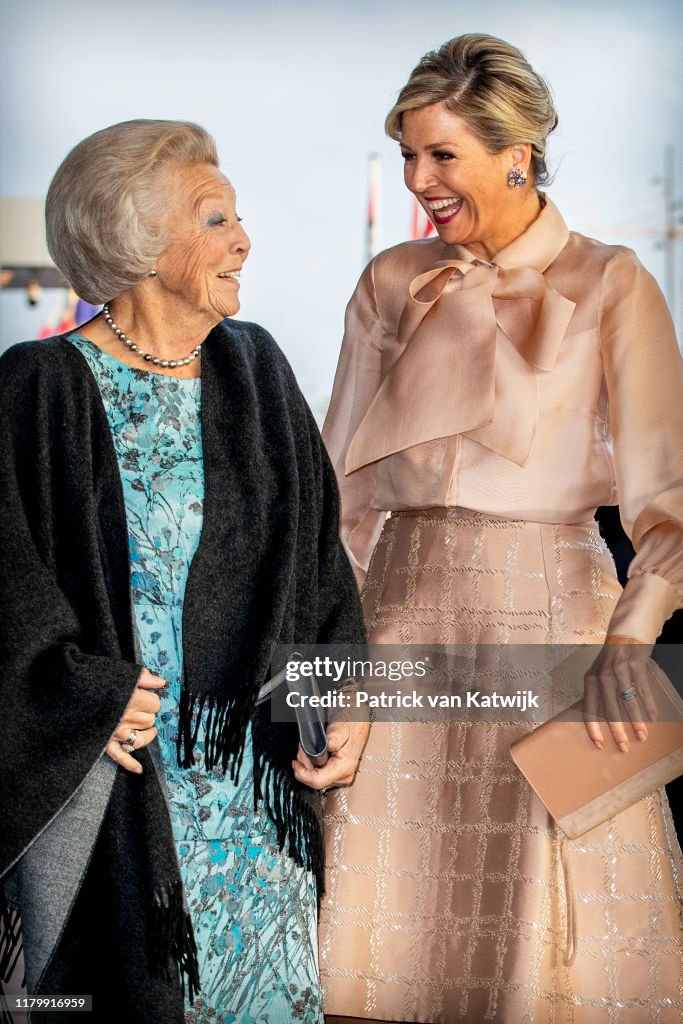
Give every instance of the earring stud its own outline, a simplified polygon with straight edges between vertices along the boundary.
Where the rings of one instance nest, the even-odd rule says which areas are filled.
[[[507,174],[507,183],[510,188],[520,188],[525,186],[528,177],[527,172],[520,168],[514,168]]]
[[[157,275],[157,271],[155,270],[151,270],[153,271],[148,272],[147,277],[156,277]]]

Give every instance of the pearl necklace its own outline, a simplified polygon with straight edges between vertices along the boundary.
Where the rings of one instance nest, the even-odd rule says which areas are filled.
[[[140,347],[129,339],[121,329],[116,324],[111,315],[109,303],[105,303],[103,307],[104,320],[107,324],[117,336],[129,349],[129,350],[152,364],[166,368],[174,368],[188,365],[193,361],[200,356],[202,344],[201,343],[196,347],[192,351],[187,357],[177,360],[173,360],[161,359],[146,352]]]

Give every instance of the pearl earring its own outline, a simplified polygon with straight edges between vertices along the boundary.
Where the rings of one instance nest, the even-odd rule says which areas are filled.
[[[148,272],[147,277],[156,277],[157,275],[157,271],[155,270],[151,270],[153,271]]]

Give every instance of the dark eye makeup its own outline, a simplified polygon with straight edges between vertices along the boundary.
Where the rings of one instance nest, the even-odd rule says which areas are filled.
[[[209,226],[215,226],[223,223],[227,223],[227,218],[223,214],[219,213],[215,213],[208,218],[208,222]],[[238,223],[241,223],[243,218],[237,215],[235,219],[236,219]]]
[[[454,153],[444,150],[434,150],[431,154],[434,159],[441,162],[445,162],[457,158]],[[406,161],[413,161],[415,158],[415,154],[409,151],[401,150],[401,156]]]

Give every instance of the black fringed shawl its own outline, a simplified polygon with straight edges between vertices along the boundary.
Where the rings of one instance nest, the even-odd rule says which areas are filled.
[[[225,321],[212,331],[203,347],[201,412],[205,485],[204,530],[188,577],[183,616],[184,678],[178,748],[179,764],[191,765],[198,714],[206,716],[207,766],[237,772],[248,722],[253,721],[256,793],[265,797],[282,846],[323,883],[319,794],[297,783],[290,768],[297,749],[296,726],[270,723],[269,705],[254,709],[257,691],[269,675],[271,653],[276,643],[363,642],[362,619],[353,577],[338,539],[338,500],[334,476],[313,419],[284,357],[268,333],[253,324]],[[0,750],[0,880],[79,787],[101,754],[134,689],[141,666],[135,663],[125,511],[117,462],[98,386],[82,354],[63,337],[17,345],[0,359],[1,647],[0,690],[4,728]],[[40,988],[44,993],[93,993],[100,1009],[109,1004],[116,1019],[182,1024],[182,983],[198,986],[191,925],[185,911],[166,803],[148,750],[141,750],[142,777],[118,770],[100,833],[81,890]],[[10,962],[11,941],[0,952]],[[5,929],[13,922],[5,902]]]

